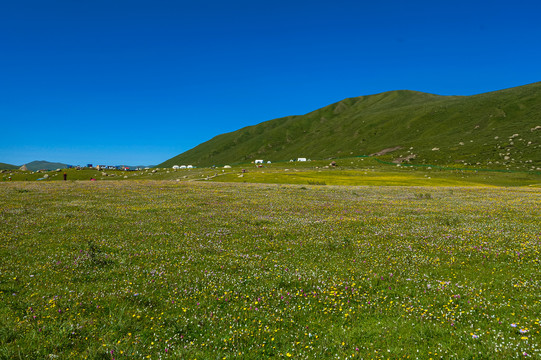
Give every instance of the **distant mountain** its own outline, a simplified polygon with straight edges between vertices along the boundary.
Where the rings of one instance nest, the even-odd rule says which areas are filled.
[[[471,96],[442,96],[407,90],[392,91],[379,94],[346,99],[301,116],[290,116],[268,121],[218,136],[162,163],[158,167],[188,164],[199,166],[219,165],[251,161],[258,159],[277,161],[303,157],[317,159],[362,155],[379,154],[397,162],[404,161],[421,164],[481,164],[493,167],[532,168],[541,167],[541,82],[528,85]]]
[[[0,170],[6,170],[17,169],[20,167],[18,166],[4,163],[0,163]]]
[[[37,161],[38,160],[25,164],[28,170],[32,171],[43,170],[51,170],[62,169],[67,168],[68,164],[59,163],[44,161],[45,160]]]

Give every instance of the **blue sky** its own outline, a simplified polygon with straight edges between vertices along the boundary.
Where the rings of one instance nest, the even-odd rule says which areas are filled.
[[[539,19],[541,4],[537,1],[353,1],[239,0],[217,1],[103,0],[83,1],[39,0],[2,1],[0,8],[0,117],[1,125],[0,162],[18,165],[35,160],[57,161],[72,164],[158,164],[219,134],[287,115],[303,114],[345,98],[399,89],[407,89],[446,95],[471,95],[541,81],[541,28]]]

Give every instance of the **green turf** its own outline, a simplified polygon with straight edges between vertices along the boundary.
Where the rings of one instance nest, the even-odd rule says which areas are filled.
[[[168,358],[173,359],[350,358],[454,358],[458,359],[540,357],[540,243],[541,189],[490,187],[368,187],[157,181],[44,181],[0,183],[0,359],[81,359]]]
[[[317,185],[419,186],[539,186],[541,182],[541,171],[515,171],[477,167],[408,166],[389,163],[373,157],[356,157],[336,160],[337,167],[329,166],[330,161],[324,160],[305,162],[281,162],[264,165],[260,168],[250,164],[236,165],[229,169],[219,168],[200,168],[175,170],[170,168],[162,168],[134,171],[106,170],[108,171],[66,169],[57,171],[35,173],[16,170],[3,172],[0,176],[1,182],[16,181],[62,181],[65,172],[68,181],[90,181],[91,177],[98,181],[113,180],[173,180],[185,182],[198,181],[262,183]]]

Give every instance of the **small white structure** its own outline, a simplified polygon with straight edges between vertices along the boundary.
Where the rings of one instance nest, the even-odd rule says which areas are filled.
[[[301,162],[305,162],[308,160],[305,158],[298,158],[297,161]]]
[[[229,169],[232,167],[230,165],[226,165],[222,168]]]
[[[271,164],[271,161],[267,161],[267,164]]]
[[[172,168],[176,170],[180,168],[181,167],[177,165],[173,165],[173,167]]]
[[[261,164],[265,161],[261,159],[257,159],[259,160],[255,160],[254,163],[257,164]]]
[[[187,167],[185,168],[192,169],[193,167],[193,165],[187,165]]]
[[[182,169],[186,169],[186,165],[182,165],[178,168]]]

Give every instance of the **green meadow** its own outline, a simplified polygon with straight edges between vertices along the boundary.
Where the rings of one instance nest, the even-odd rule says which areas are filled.
[[[497,359],[541,357],[540,313],[541,191],[537,174],[383,167],[371,162],[364,167],[343,163],[336,169],[321,164],[274,164],[261,168],[203,169],[146,171],[103,175],[93,170],[68,170],[68,181],[55,181],[61,174],[39,181],[27,177],[44,174],[11,173],[12,179],[0,182],[0,359],[233,359],[290,358],[299,359],[440,358]]]
[[[5,170],[0,175],[0,182],[19,181],[37,181],[46,182],[62,180],[65,172],[68,181],[89,181],[93,178],[97,181],[114,180],[172,180],[182,182],[202,181],[217,182],[265,183],[278,184],[376,186],[500,186],[511,187],[524,186],[537,187],[541,186],[541,171],[533,170],[508,170],[478,166],[448,165],[444,166],[426,165],[392,164],[387,157],[351,157],[349,158],[335,159],[336,167],[330,166],[331,160],[317,160],[305,162],[280,162],[258,166],[252,163],[245,163],[231,166],[231,168],[217,167],[207,167],[188,169],[156,168],[137,171],[108,170],[100,171],[93,169],[64,169],[60,171],[37,172],[14,170]]]

